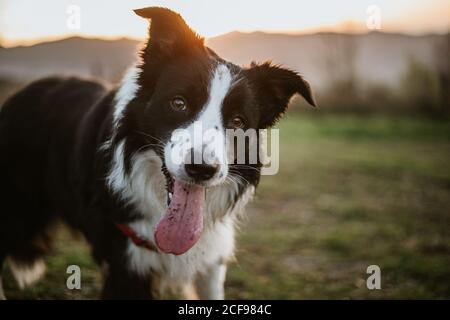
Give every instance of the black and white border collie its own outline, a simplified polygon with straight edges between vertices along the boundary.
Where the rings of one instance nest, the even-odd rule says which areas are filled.
[[[272,126],[286,110],[290,98],[298,92],[312,105],[316,105],[308,83],[295,72],[267,63],[242,68],[222,59],[204,44],[204,40],[191,30],[181,16],[165,8],[150,7],[134,11],[140,16],[150,20],[149,39],[141,54],[141,62],[128,71],[119,87],[110,91],[99,83],[73,78],[47,78],[32,83],[9,99],[2,107],[0,116],[0,268],[6,260],[20,286],[28,285],[39,277],[45,269],[43,258],[50,247],[53,227],[58,220],[81,232],[91,245],[94,259],[101,266],[104,276],[103,298],[152,298],[167,290],[177,290],[190,298],[195,294],[201,299],[223,299],[226,263],[233,258],[235,225],[239,213],[251,197],[260,179],[261,163],[239,165],[217,159],[218,154],[229,153],[224,142],[214,139],[192,144],[186,148],[189,139],[175,139],[173,132],[178,129],[193,131],[196,124],[224,138],[226,129],[263,129]],[[213,161],[172,161],[174,150],[187,160],[207,149]],[[0,296],[4,296],[0,277]]]

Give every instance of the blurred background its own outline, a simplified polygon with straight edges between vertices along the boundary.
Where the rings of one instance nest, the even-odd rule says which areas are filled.
[[[207,44],[223,57],[237,64],[248,65],[252,61],[272,60],[299,72],[307,78],[315,90],[319,108],[312,110],[301,99],[292,99],[289,113],[280,124],[280,171],[276,176],[265,176],[238,234],[237,259],[231,266],[226,286],[227,298],[282,299],[329,298],[450,298],[450,32],[450,2],[446,0],[416,1],[359,0],[329,1],[252,1],[176,1],[0,0],[0,104],[11,94],[29,82],[43,76],[61,74],[95,78],[114,85],[136,58],[137,49],[146,36],[147,22],[134,15],[131,9],[154,5],[166,6],[180,12],[194,29],[207,38]],[[101,281],[99,270],[90,257],[86,243],[61,227],[55,253],[47,259],[49,269],[45,278],[32,288],[20,292],[10,276],[3,281],[8,298],[95,298],[99,292]],[[66,290],[66,267],[72,263],[82,267],[82,290]],[[381,267],[381,290],[368,290],[366,269],[370,264]]]

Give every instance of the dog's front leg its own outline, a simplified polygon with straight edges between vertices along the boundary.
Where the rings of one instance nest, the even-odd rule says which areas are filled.
[[[224,285],[226,274],[227,266],[223,263],[219,263],[212,266],[204,273],[199,273],[196,278],[195,284],[197,291],[199,299],[218,300],[224,300]]]

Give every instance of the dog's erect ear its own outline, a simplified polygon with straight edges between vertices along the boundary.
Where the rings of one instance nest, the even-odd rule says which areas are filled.
[[[155,49],[169,53],[176,48],[190,49],[198,45],[203,46],[203,38],[199,37],[194,31],[193,32],[180,15],[166,8],[158,7],[148,7],[134,10],[135,13],[140,16],[151,21],[149,32],[150,39],[149,44]]]
[[[317,106],[312,92],[309,83],[305,80],[297,73],[288,69],[266,63],[259,65],[252,63],[250,68],[245,70],[248,79],[256,91],[256,98],[261,108],[260,128],[266,128],[274,125],[285,111],[292,96],[297,93],[301,95],[311,106]]]

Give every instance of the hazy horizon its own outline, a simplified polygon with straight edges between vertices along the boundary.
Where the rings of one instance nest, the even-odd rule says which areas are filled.
[[[168,7],[180,13],[191,27],[206,38],[212,38],[232,32],[262,32],[272,34],[314,34],[320,32],[355,33],[364,33],[374,31],[412,35],[443,34],[450,32],[450,2],[443,0],[433,0],[425,2],[417,0],[410,1],[402,0],[396,1],[380,0],[375,3],[368,0],[348,0],[344,2],[326,2],[321,0],[313,3],[304,3],[285,0],[279,0],[275,7],[271,1],[244,1],[231,0],[226,3],[193,0],[188,3],[177,0],[154,1],[140,0],[124,1],[52,0],[33,1],[21,0],[0,0],[0,44],[5,47],[12,47],[22,45],[29,45],[77,36],[85,38],[104,39],[130,38],[136,40],[141,40],[146,37],[147,22],[134,14],[132,9],[147,6],[156,5]],[[374,14],[379,25],[371,29],[366,23]],[[374,11],[372,4],[377,6]]]
[[[425,37],[434,35],[439,36],[450,34],[450,29],[445,32],[430,32],[419,34],[403,32],[372,31],[362,32],[348,32],[342,31],[324,30],[304,32],[284,32],[256,30],[250,31],[244,31],[234,30],[211,37],[205,37],[206,42],[213,39],[218,38],[232,34],[247,34],[249,35],[258,33],[275,36],[279,35],[284,36],[310,36],[322,34],[358,35],[365,35],[373,33],[378,33],[388,35],[397,35],[411,37]],[[67,40],[69,39],[76,38],[89,40],[110,41],[116,41],[125,40],[141,42],[146,40],[146,37],[136,37],[125,35],[106,37],[93,35],[75,34],[70,34],[57,37],[49,37],[30,40],[22,43],[10,45],[4,45],[0,38],[0,47],[7,48],[5,49],[20,47],[30,47],[36,45]]]

